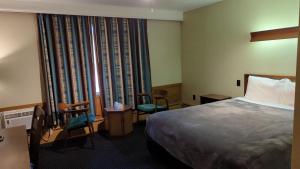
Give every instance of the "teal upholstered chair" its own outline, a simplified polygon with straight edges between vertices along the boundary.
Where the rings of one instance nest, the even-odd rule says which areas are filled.
[[[64,125],[65,140],[67,140],[71,135],[71,131],[81,129],[83,130],[86,127],[88,127],[92,145],[94,146],[93,138],[94,134],[93,121],[95,120],[95,116],[90,114],[89,103],[88,101],[85,102],[72,104],[60,103],[59,106],[61,113],[65,114],[66,120],[65,127]],[[67,136],[66,137],[66,132],[69,135]]]
[[[158,112],[163,111],[169,110],[169,105],[168,100],[166,95],[168,94],[163,91],[162,90],[159,94],[155,95],[154,94],[154,98],[155,104],[152,103],[153,101],[150,95],[145,93],[138,94],[138,103],[136,107],[137,115],[137,123],[139,120],[139,116],[145,114],[150,114]],[[163,105],[159,105],[159,101],[163,100],[165,104]]]

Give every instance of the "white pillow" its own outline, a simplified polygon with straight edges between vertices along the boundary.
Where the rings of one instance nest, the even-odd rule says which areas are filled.
[[[246,93],[245,97],[248,99],[255,101],[270,103],[278,103],[278,98],[275,92],[274,92],[276,89],[276,83],[279,81],[277,80],[267,78],[252,76],[251,75],[248,79],[248,84]]]
[[[295,83],[290,81],[289,79],[281,79],[277,84],[276,88],[277,88],[278,100],[279,104],[285,105],[289,106],[294,107],[295,95]]]
[[[245,97],[250,100],[262,102],[266,103],[270,103],[284,105],[293,107],[294,105],[295,93],[295,83],[290,81],[289,79],[274,80],[274,79],[260,77],[250,76],[248,80],[248,84],[247,91]]]

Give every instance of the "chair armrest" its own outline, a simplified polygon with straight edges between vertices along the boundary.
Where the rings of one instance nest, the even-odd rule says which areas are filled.
[[[86,108],[82,108],[84,109],[77,109],[79,110],[74,109],[66,110],[61,113],[70,114],[82,114],[88,111],[90,109]]]
[[[146,93],[140,93],[136,95],[140,96],[150,96],[150,94]]]
[[[72,104],[67,105],[72,108],[82,106],[88,106],[89,105],[89,101],[85,101],[85,102],[76,103]]]
[[[166,97],[162,95],[154,95],[154,99],[166,99]]]
[[[154,96],[155,102],[155,109],[157,110],[158,103],[157,105],[158,100],[164,100],[167,107],[169,110],[169,103],[167,97],[166,97],[163,95],[156,95]]]
[[[137,104],[138,102],[137,106],[138,105],[142,103],[142,98],[144,97],[148,97],[148,98],[151,104],[152,102],[151,95],[147,93],[139,93],[138,95],[137,93],[138,99],[136,100],[138,100]]]

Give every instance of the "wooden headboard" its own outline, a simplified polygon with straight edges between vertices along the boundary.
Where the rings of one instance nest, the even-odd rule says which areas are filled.
[[[248,84],[248,80],[249,76],[253,76],[264,77],[274,79],[282,79],[287,78],[294,82],[296,81],[296,77],[295,76],[291,76],[277,75],[268,75],[252,74],[245,74],[244,77],[244,94],[246,94]]]

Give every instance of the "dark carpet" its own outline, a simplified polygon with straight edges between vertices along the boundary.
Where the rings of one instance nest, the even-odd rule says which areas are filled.
[[[127,136],[120,138],[116,138],[112,139],[103,134],[96,134],[94,138],[95,147],[93,148],[88,138],[81,138],[74,140],[70,140],[64,147],[61,142],[43,145],[41,146],[40,155],[40,168],[43,169],[170,169],[175,167],[169,164],[156,160],[152,157],[147,149],[144,131],[145,124],[141,123],[134,126],[134,132]]]

